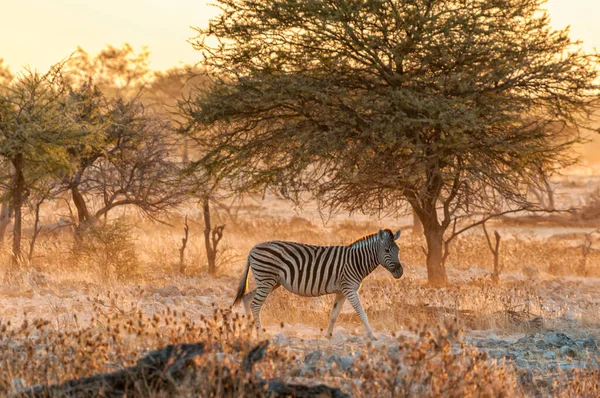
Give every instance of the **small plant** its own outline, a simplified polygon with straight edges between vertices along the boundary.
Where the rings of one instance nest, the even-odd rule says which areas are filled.
[[[130,279],[137,276],[139,265],[138,253],[136,249],[130,226],[121,220],[115,220],[104,223],[100,223],[92,224],[83,231],[81,242],[74,248],[73,253],[77,262],[86,266],[99,273],[99,274],[104,281],[113,279],[124,280]]]

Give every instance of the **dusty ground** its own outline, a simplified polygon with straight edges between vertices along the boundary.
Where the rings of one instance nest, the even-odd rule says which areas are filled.
[[[490,377],[491,395],[504,394],[548,395],[593,396],[600,388],[598,378],[588,378],[584,389],[562,389],[558,380],[578,380],[575,371],[600,371],[600,254],[596,235],[592,234],[592,249],[584,259],[581,245],[596,226],[492,224],[503,235],[502,260],[504,268],[499,285],[489,282],[491,255],[479,230],[455,242],[448,263],[450,286],[437,290],[427,286],[421,238],[406,231],[400,240],[401,260],[407,264],[403,278],[397,281],[381,268],[367,279],[359,292],[378,341],[367,340],[360,322],[347,302],[331,340],[323,338],[333,298],[299,298],[279,288],[263,306],[263,321],[274,348],[284,359],[258,371],[304,382],[327,382],[360,397],[379,390],[392,397],[400,376],[425,383],[436,373],[447,372],[446,390],[437,388],[430,380],[429,390],[410,386],[404,396],[447,395],[457,387],[449,381],[462,379],[464,374],[473,374],[472,392],[484,384],[481,378]],[[201,226],[196,210],[190,208],[191,236],[185,277],[176,272],[181,228],[156,227],[135,229],[134,243],[139,249],[139,267],[126,279],[107,276],[101,260],[84,264],[74,262],[67,244],[49,240],[39,242],[37,270],[24,269],[16,280],[5,277],[0,286],[0,349],[0,369],[7,371],[0,379],[0,393],[14,392],[31,384],[56,382],[94,372],[115,369],[131,364],[146,351],[168,343],[211,338],[206,321],[214,318],[213,327],[230,327],[216,315],[219,308],[228,310],[233,300],[246,253],[256,243],[270,239],[284,239],[323,244],[345,244],[381,226],[393,228],[411,223],[409,217],[373,221],[366,217],[334,218],[324,225],[314,208],[295,213],[279,201],[271,200],[262,204],[249,203],[235,218],[222,214],[213,221],[228,224],[221,247],[220,274],[212,278],[205,273]],[[556,182],[559,205],[586,205],[585,197],[597,191],[600,179],[581,173]],[[73,364],[78,351],[87,346],[96,347],[105,357],[83,354],[79,368]],[[114,337],[115,321],[130,333]],[[48,348],[58,341],[66,347],[57,353]],[[26,370],[26,363],[34,369],[46,366],[44,374]],[[503,383],[518,390],[493,389]],[[241,306],[233,309],[234,317],[243,314]],[[431,375],[424,375],[419,368],[431,369]],[[492,369],[481,374],[482,363]],[[238,339],[239,330],[226,339]],[[461,362],[460,368],[451,368],[454,362]],[[138,323],[137,335],[131,332]],[[468,362],[476,357],[476,366]]]
[[[365,338],[362,326],[350,307],[345,307],[331,340],[324,338],[323,334],[331,302],[330,298],[298,298],[282,290],[273,295],[265,306],[263,317],[267,333],[276,348],[289,357],[296,358],[294,369],[288,376],[293,380],[316,380],[344,386],[348,390],[360,388],[360,380],[352,379],[353,368],[361,354],[374,350],[390,359],[402,356],[402,344],[417,345],[423,339],[422,330],[435,330],[438,325],[452,325],[463,332],[451,341],[451,349],[459,353],[466,345],[487,354],[489,362],[504,364],[523,372],[521,376],[535,381],[537,388],[552,384],[555,377],[573,369],[598,369],[600,334],[600,278],[554,277],[542,272],[526,277],[519,273],[507,273],[499,287],[482,281],[483,270],[453,271],[449,274],[454,283],[452,287],[433,292],[426,286],[424,269],[412,269],[403,279],[395,281],[382,270],[371,276],[360,290],[378,340],[373,342]],[[110,317],[142,314],[149,318],[172,312],[185,315],[188,320],[197,322],[204,317],[211,317],[217,307],[227,307],[234,297],[237,278],[224,276],[215,279],[183,277],[172,278],[161,283],[127,284],[106,284],[57,280],[40,273],[32,273],[26,286],[0,285],[0,318],[3,324],[20,325],[26,320],[45,319],[55,331],[84,329],[93,324],[104,325]],[[234,313],[244,314],[242,308],[235,308]],[[140,356],[145,350],[142,343],[139,347]],[[346,379],[340,372],[349,374]]]

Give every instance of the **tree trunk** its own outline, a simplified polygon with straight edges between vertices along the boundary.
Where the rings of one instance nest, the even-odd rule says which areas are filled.
[[[8,201],[4,201],[6,202],[2,202],[0,213],[0,247],[4,246],[6,231],[12,217],[12,210]]]
[[[546,187],[548,198],[548,203],[546,207],[547,210],[554,210],[555,208],[554,194],[553,189],[548,179],[545,179],[544,182]]]
[[[77,210],[78,218],[78,224],[86,222],[90,217],[89,211],[86,203],[84,198],[79,190],[77,185],[74,185],[71,189],[73,201],[75,206]]]
[[[214,275],[216,272],[216,248],[213,249],[210,238],[212,229],[211,224],[209,199],[205,197],[203,204],[203,211],[205,227],[204,230],[205,244],[207,256],[208,268],[209,274]]]
[[[413,214],[417,216],[421,223],[425,237],[427,246],[426,255],[427,256],[426,263],[429,283],[434,286],[442,286],[448,283],[444,261],[444,242],[443,240],[445,229],[439,222],[436,205],[437,199],[432,195],[430,200],[425,202],[419,202],[415,199],[410,203],[413,210]]]
[[[413,233],[416,234],[422,234],[424,231],[423,225],[420,219],[414,210],[412,211],[413,221]]]
[[[12,242],[12,265],[14,269],[17,269],[22,258],[21,253],[21,239],[22,217],[22,206],[25,194],[25,181],[23,171],[23,164],[24,162],[22,154],[17,154],[12,160],[15,171],[15,178],[11,193],[12,203],[12,207],[14,211],[13,244]]]
[[[78,219],[75,228],[75,245],[81,244],[83,239],[83,233],[85,229],[90,223],[92,219],[86,204],[85,199],[79,190],[77,181],[71,186],[72,199],[77,211],[77,215]]]
[[[424,231],[427,244],[427,258],[426,262],[427,266],[428,279],[430,283],[435,286],[441,286],[447,284],[447,278],[445,266],[442,260],[443,258],[443,238],[444,230],[439,226],[436,228],[427,228],[426,226]]]
[[[183,147],[182,158],[182,162],[184,166],[188,164],[189,162],[188,136],[184,136],[183,139]]]
[[[27,257],[29,264],[32,264],[33,257],[35,245],[37,239],[42,228],[39,226],[40,216],[40,208],[46,198],[42,198],[36,203],[35,212],[35,217],[33,229],[33,234],[30,243],[29,251]],[[38,269],[35,266],[33,267]]]
[[[180,253],[179,270],[180,274],[185,275],[186,268],[185,265],[185,251],[186,249],[189,236],[189,231],[188,218],[186,214],[184,225],[184,236],[182,239],[182,245],[180,249]]]

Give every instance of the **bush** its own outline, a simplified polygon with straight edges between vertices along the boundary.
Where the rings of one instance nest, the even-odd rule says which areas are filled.
[[[74,250],[75,259],[80,266],[86,267],[98,273],[104,281],[112,279],[123,280],[135,278],[138,274],[139,266],[139,257],[135,245],[135,241],[132,235],[131,226],[120,220],[116,220],[105,223],[96,223],[89,226],[80,234],[79,241]]]

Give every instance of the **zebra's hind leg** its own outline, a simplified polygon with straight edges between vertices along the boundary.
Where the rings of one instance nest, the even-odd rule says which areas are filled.
[[[334,326],[340,313],[344,303],[346,301],[346,297],[341,293],[337,293],[333,306],[332,311],[330,316],[329,325],[326,336],[327,338],[331,338],[334,330]]]
[[[243,296],[242,300],[245,311],[248,317],[250,317],[251,313],[251,304],[256,292],[256,289],[249,292]]]
[[[260,337],[264,334],[262,329],[260,317],[260,312],[263,305],[267,297],[272,291],[280,286],[279,282],[275,280],[269,280],[259,283],[257,280],[257,286],[254,292],[254,296],[251,303],[251,308],[258,334]]]
[[[374,340],[377,340],[373,333],[368,321],[367,315],[363,308],[358,296],[357,290],[346,290],[344,294],[358,315],[365,327],[368,337]]]

